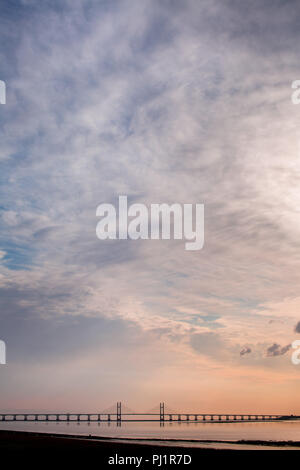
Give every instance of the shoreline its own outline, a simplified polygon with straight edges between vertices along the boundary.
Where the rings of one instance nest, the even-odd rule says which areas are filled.
[[[277,441],[249,440],[191,439],[184,439],[170,438],[166,439],[154,438],[140,438],[126,437],[118,438],[106,436],[86,435],[60,433],[28,431],[0,430],[0,449],[21,447],[23,448],[46,447],[62,448],[65,446],[75,447],[79,449],[95,447],[96,448],[119,448],[126,449],[134,447],[136,452],[154,449],[164,449],[164,452],[173,449],[182,449],[194,452],[228,450],[228,451],[267,450],[300,450],[300,441]]]

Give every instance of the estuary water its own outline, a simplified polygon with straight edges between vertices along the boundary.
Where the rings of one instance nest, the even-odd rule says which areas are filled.
[[[67,422],[0,422],[0,430],[32,431],[36,432],[77,435],[84,437],[89,436],[118,439],[147,439],[149,443],[154,440],[162,440],[161,444],[167,445],[169,444],[186,445],[198,447],[209,447],[211,446],[221,448],[227,447],[236,448],[231,444],[227,444],[226,441],[252,440],[255,441],[287,441],[300,442],[300,421],[281,422],[239,423],[198,423],[188,422],[174,423],[165,422],[162,426],[160,423],[150,422],[146,423],[126,422],[118,426],[116,422],[87,423]],[[217,441],[223,441],[223,443],[203,443],[202,440]],[[296,448],[300,450],[300,446]]]

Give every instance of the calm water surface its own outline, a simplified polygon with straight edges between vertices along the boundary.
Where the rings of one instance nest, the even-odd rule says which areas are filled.
[[[300,441],[300,421],[289,422],[283,422],[269,423],[265,422],[259,423],[176,423],[166,423],[162,426],[158,423],[123,423],[119,426],[115,423],[56,423],[31,422],[23,423],[10,422],[0,423],[0,429],[5,430],[13,430],[43,432],[67,434],[74,434],[86,436],[90,434],[95,436],[99,436],[117,438],[177,439],[189,441],[192,440],[242,440],[281,441]]]

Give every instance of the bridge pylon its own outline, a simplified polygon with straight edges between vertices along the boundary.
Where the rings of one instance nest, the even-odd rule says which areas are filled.
[[[117,402],[117,421],[120,422],[121,422],[122,418],[121,407],[121,402]]]
[[[165,410],[165,405],[163,401],[161,404],[160,402],[160,421],[164,421],[165,417],[165,413],[164,408]]]

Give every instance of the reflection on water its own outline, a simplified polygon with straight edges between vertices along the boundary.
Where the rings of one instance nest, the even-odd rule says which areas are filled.
[[[195,440],[201,440],[205,439],[214,440],[241,440],[284,441],[300,441],[300,421],[290,421],[271,423],[265,422],[257,423],[253,422],[249,423],[171,423],[167,422],[162,426],[158,423],[151,422],[147,423],[126,422],[119,426],[115,422],[107,423],[90,423],[34,422],[19,422],[21,423],[12,422],[0,423],[0,429],[5,430],[33,431],[66,434],[90,435],[118,438],[172,439]]]

